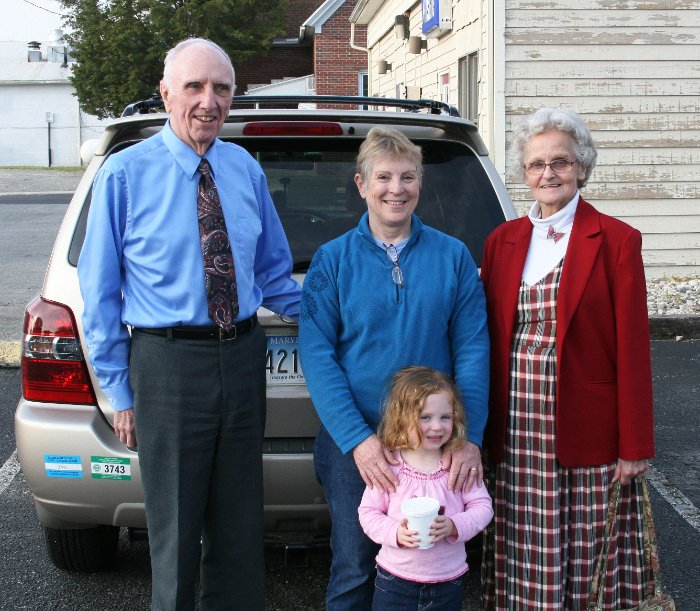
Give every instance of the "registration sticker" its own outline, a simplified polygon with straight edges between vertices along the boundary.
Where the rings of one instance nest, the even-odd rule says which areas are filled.
[[[123,458],[99,456],[91,456],[91,475],[93,479],[126,480],[131,480],[131,467],[129,458]]]
[[[285,335],[273,336],[267,336],[266,377],[268,385],[295,384],[304,384],[305,382],[299,357],[298,335]]]
[[[80,456],[64,455],[48,455],[44,455],[46,477],[51,478],[64,478],[79,479],[83,477],[82,465]]]

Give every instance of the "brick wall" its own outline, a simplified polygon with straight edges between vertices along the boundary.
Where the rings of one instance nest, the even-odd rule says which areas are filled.
[[[277,79],[310,75],[314,73],[313,54],[313,47],[309,44],[292,46],[275,46],[265,54],[254,58],[235,66],[237,88],[235,92],[239,95],[245,93],[251,84],[268,84]],[[284,37],[297,39],[301,24],[308,19],[324,0],[287,0],[287,6],[286,27]]]
[[[323,26],[321,33],[316,34],[315,39],[314,69],[316,80],[316,93],[320,95],[358,95],[358,73],[367,68],[367,53],[350,48],[350,25],[349,18],[358,0],[347,0]],[[357,25],[355,29],[355,44],[362,47],[366,47],[366,27]]]
[[[314,46],[296,46],[274,47],[267,53],[236,66],[237,95],[243,94],[251,84],[266,84],[278,79],[316,74],[316,93],[322,95],[358,95],[358,73],[367,68],[367,53],[350,48],[350,25],[349,18],[358,0],[348,0],[323,24],[321,33],[315,35]],[[323,2],[323,0],[288,0],[287,13],[287,38],[297,38],[300,27]],[[355,43],[359,46],[366,47],[366,27],[357,25],[355,29]]]

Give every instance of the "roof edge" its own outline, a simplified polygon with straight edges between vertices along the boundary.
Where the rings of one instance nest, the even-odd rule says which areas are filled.
[[[301,26],[301,32],[308,26],[314,28],[314,33],[320,33],[322,27],[328,19],[332,17],[335,13],[345,2],[345,0],[326,0]]]
[[[382,6],[384,4],[383,0],[359,0],[350,17],[350,22],[362,25],[367,25]]]

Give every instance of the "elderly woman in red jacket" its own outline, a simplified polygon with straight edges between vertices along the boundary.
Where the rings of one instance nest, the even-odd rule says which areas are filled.
[[[626,608],[640,604],[647,575],[642,564],[641,499],[637,478],[648,469],[647,459],[653,456],[653,415],[649,336],[640,231],[597,211],[579,195],[596,162],[597,153],[589,130],[578,115],[565,109],[544,108],[525,118],[513,133],[512,151],[519,171],[536,199],[527,216],[501,225],[487,239],[482,265],[491,337],[491,382],[490,415],[485,438],[495,516],[487,533],[483,569],[484,603],[486,609],[584,609],[597,555],[601,549],[609,492],[616,479],[623,485],[619,528],[611,543],[605,608]]]

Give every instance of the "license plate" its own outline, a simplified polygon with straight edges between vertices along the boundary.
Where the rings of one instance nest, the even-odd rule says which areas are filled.
[[[293,384],[304,384],[305,382],[299,357],[298,335],[287,335],[275,336],[267,336],[266,377],[268,385]]]

